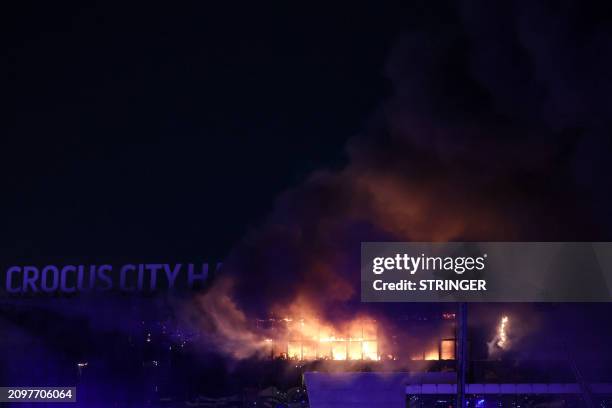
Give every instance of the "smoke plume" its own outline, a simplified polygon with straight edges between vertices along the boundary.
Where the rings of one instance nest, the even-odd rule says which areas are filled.
[[[373,240],[430,241],[477,240],[597,240],[609,237],[610,213],[605,213],[609,199],[610,143],[612,73],[612,29],[594,17],[603,12],[596,5],[579,3],[462,1],[427,3],[437,9],[401,35],[384,68],[392,90],[365,126],[346,146],[347,164],[339,170],[322,169],[313,173],[304,183],[280,196],[266,221],[252,229],[232,252],[214,289],[187,308],[190,318],[219,337],[219,343],[243,356],[257,352],[261,340],[250,328],[250,319],[267,314],[298,313],[303,309],[323,320],[354,318],[351,306],[358,302],[360,242]]]

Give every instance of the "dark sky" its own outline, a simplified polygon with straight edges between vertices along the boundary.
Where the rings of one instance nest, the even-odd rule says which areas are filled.
[[[357,133],[388,89],[382,74],[384,60],[401,26],[406,27],[406,14],[416,14],[419,9],[401,10],[380,6],[316,9],[287,4],[267,8],[203,3],[156,3],[19,3],[19,8],[2,11],[3,27],[9,32],[3,36],[3,91],[7,104],[2,125],[1,167],[2,181],[2,253],[7,262],[33,261],[50,257],[115,256],[155,257],[222,257],[248,226],[258,222],[271,208],[275,196],[299,182],[314,168],[341,165],[345,140]]]

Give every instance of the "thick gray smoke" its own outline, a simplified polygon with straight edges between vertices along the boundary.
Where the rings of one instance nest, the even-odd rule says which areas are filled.
[[[458,3],[428,2],[436,11],[403,33],[389,57],[385,70],[393,91],[361,132],[347,146],[348,164],[340,170],[320,170],[311,175],[306,182],[280,197],[267,220],[253,229],[235,249],[225,264],[222,300],[231,303],[229,316],[239,316],[228,333],[247,329],[247,317],[289,308],[298,300],[329,320],[352,312],[348,306],[358,301],[359,242],[371,240],[434,241],[459,240],[599,240],[609,237],[611,221],[608,209],[610,187],[610,121],[612,117],[612,32],[610,25],[595,17],[605,13],[592,4],[561,2],[510,2],[466,1]],[[189,306],[191,315],[214,329],[221,303],[208,301]],[[217,327],[222,337],[224,327]]]

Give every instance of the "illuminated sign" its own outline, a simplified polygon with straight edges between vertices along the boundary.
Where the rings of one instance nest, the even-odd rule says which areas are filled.
[[[5,271],[3,282],[3,291],[10,295],[29,294],[59,293],[68,294],[87,291],[104,291],[117,290],[123,292],[150,292],[160,289],[171,289],[180,288],[195,289],[205,286],[210,276],[210,269],[208,263],[197,264],[193,263],[159,264],[145,263],[119,265],[105,264],[96,265],[82,264],[32,266],[34,265],[16,265],[8,267]],[[219,270],[221,264],[217,263],[214,268],[213,272]]]

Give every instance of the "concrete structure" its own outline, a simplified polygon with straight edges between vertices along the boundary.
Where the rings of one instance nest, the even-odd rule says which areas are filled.
[[[452,383],[455,379],[455,373],[427,373],[383,372],[338,372],[334,373],[314,372],[306,372],[304,376],[311,408],[336,408],[340,407],[347,408],[404,408],[406,404],[406,385],[436,382],[445,382]]]
[[[334,373],[314,372],[305,372],[304,377],[311,408],[405,408],[407,396],[414,395],[456,395],[457,391],[456,382],[456,374],[452,372],[421,373],[391,372],[338,372]],[[581,386],[576,383],[556,384],[534,383],[508,384],[478,384],[470,383],[465,386],[466,395],[571,395],[581,394]],[[612,394],[612,384],[608,383],[590,384],[593,394]]]
[[[548,394],[569,395],[582,393],[580,385],[576,383],[525,383],[513,384],[507,383],[497,384],[493,383],[481,384],[466,384],[466,394],[481,395],[491,394],[500,395],[528,395],[532,394],[543,395]],[[406,395],[451,395],[456,393],[456,384],[412,384],[406,386]],[[612,384],[608,383],[595,383],[590,385],[594,394],[612,394]]]

